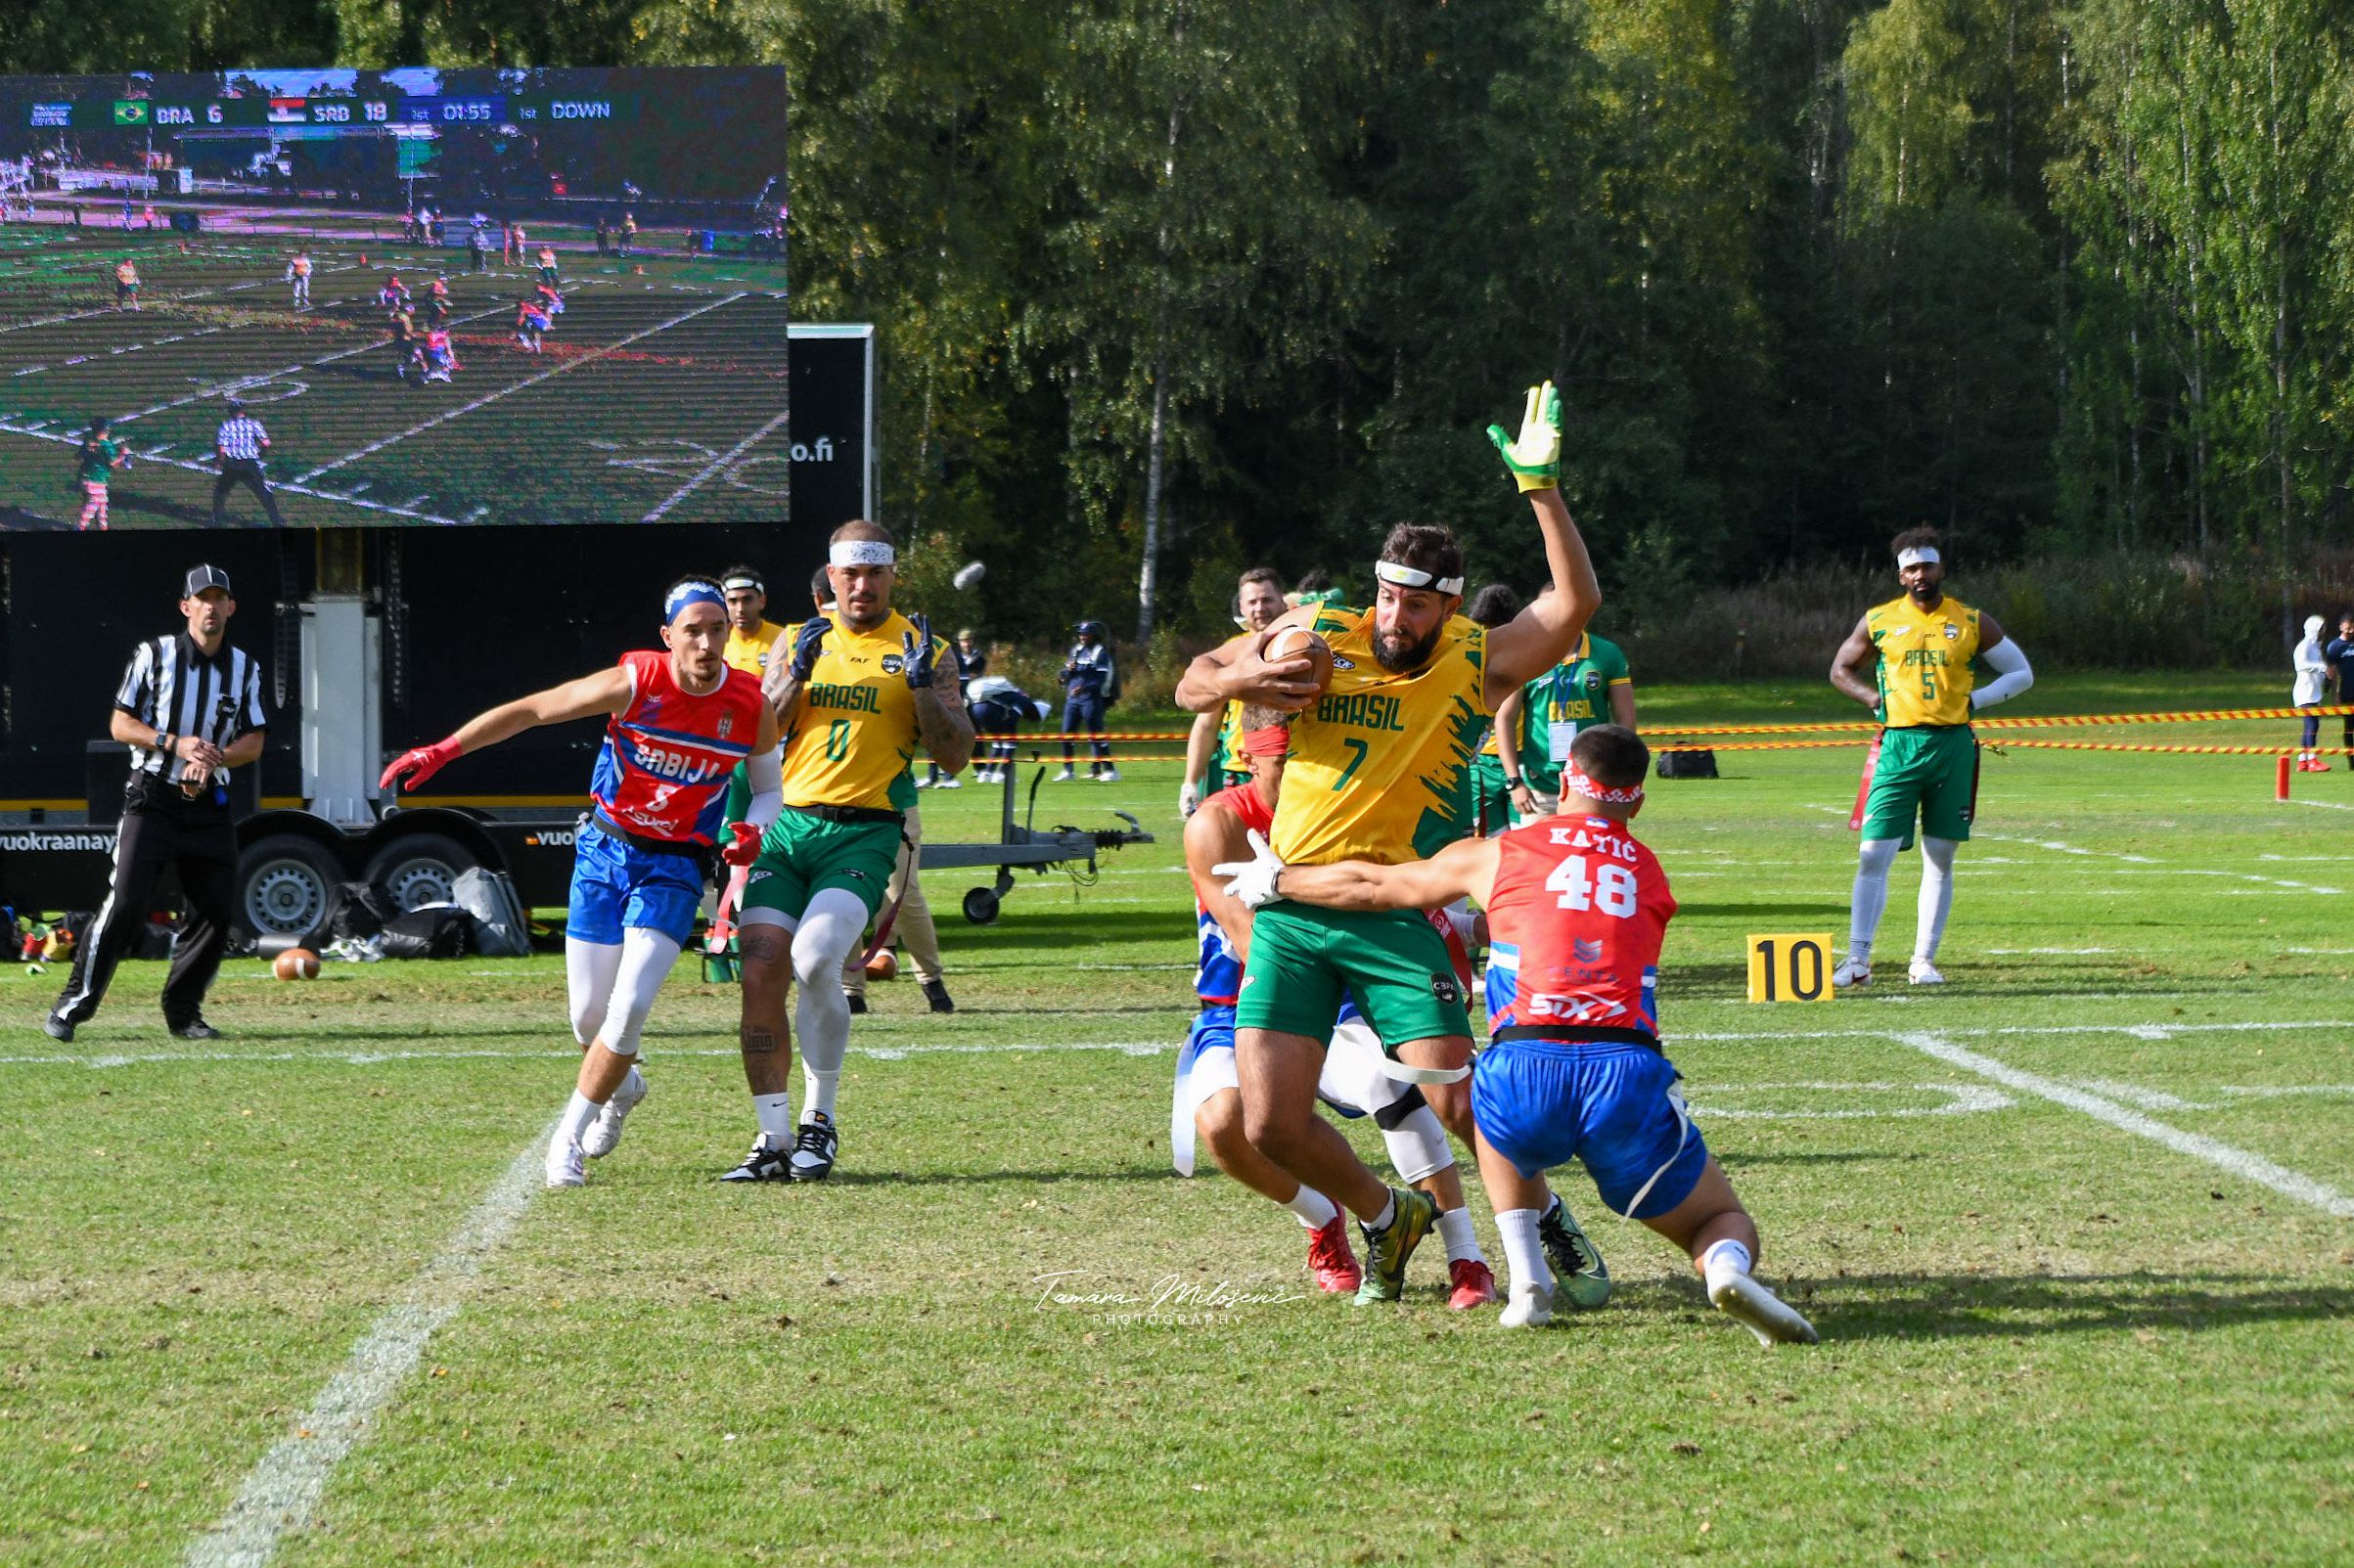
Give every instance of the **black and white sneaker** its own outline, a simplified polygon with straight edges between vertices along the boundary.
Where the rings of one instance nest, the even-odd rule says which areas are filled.
[[[922,989],[932,1013],[954,1013],[955,1005],[942,980],[934,978],[922,982]]]
[[[790,1161],[790,1176],[794,1182],[813,1182],[825,1180],[834,1169],[838,1149],[838,1130],[834,1121],[823,1112],[811,1112],[811,1119],[802,1123]]]
[[[170,1034],[178,1038],[190,1041],[211,1041],[221,1038],[220,1032],[204,1021],[201,1015],[180,1024],[168,1026]]]
[[[45,1015],[44,1027],[45,1033],[51,1038],[62,1043],[70,1043],[74,1037],[75,1027],[74,1023],[54,1013]]]
[[[719,1181],[740,1183],[780,1182],[790,1179],[789,1149],[772,1145],[765,1131],[757,1139],[742,1164],[718,1177]]]

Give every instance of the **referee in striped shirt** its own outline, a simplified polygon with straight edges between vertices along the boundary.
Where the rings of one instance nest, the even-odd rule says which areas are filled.
[[[211,521],[215,527],[224,523],[223,506],[232,488],[242,483],[251,490],[259,499],[272,526],[285,525],[261,465],[270,443],[262,423],[248,414],[244,402],[233,398],[226,402],[230,417],[217,428],[215,445],[218,472],[212,491]]]
[[[209,564],[189,571],[179,605],[186,630],[139,645],[116,694],[110,734],[133,748],[110,893],[77,949],[68,983],[45,1021],[48,1035],[65,1042],[97,1011],[116,966],[147,921],[157,881],[165,867],[175,869],[187,905],[160,1001],[171,1033],[193,1041],[218,1038],[202,1016],[202,1004],[227,947],[233,916],[237,852],[226,788],[230,769],[253,764],[262,750],[265,725],[257,661],[225,644],[225,626],[236,608],[227,573]]]

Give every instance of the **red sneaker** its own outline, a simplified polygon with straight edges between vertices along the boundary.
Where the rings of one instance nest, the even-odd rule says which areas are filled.
[[[1453,1260],[1449,1266],[1451,1289],[1447,1304],[1450,1311],[1469,1311],[1500,1300],[1491,1269],[1485,1262],[1475,1259]]]
[[[1309,1236],[1308,1267],[1318,1289],[1330,1293],[1354,1293],[1363,1282],[1362,1270],[1346,1236],[1346,1214],[1336,1214],[1332,1221]]]

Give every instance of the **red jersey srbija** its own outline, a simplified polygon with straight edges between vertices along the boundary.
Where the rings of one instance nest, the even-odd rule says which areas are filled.
[[[1656,965],[1666,925],[1678,909],[1656,857],[1619,825],[1601,818],[1556,816],[1505,832],[1487,914],[1491,945],[1486,986],[1491,1033],[1513,1026],[1540,1028],[1573,1041],[1582,1027],[1656,1034]]]
[[[730,773],[748,756],[758,732],[763,697],[757,678],[729,667],[719,689],[703,696],[687,694],[675,681],[667,651],[642,650],[624,653],[618,663],[632,674],[632,697],[626,709],[611,718],[592,780],[592,797],[601,815],[625,831],[657,839],[708,845],[720,829]]]

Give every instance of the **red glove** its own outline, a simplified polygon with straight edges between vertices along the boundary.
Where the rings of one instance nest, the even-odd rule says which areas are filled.
[[[720,858],[731,867],[747,868],[753,865],[759,855],[762,836],[762,830],[747,823],[738,822],[729,826],[734,840],[720,849]]]
[[[380,789],[393,789],[401,785],[413,793],[445,765],[460,755],[461,748],[454,736],[430,745],[411,749],[393,761],[380,777]]]

